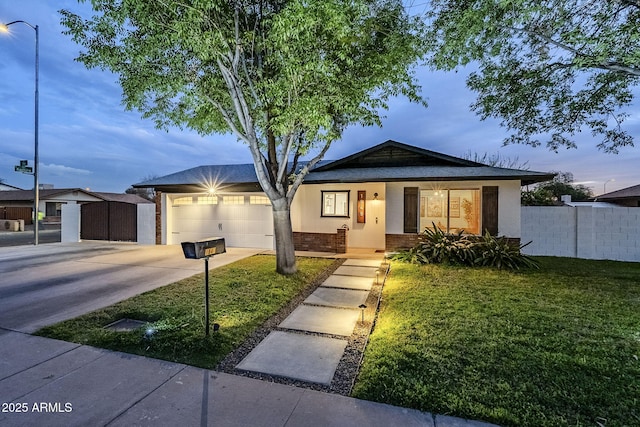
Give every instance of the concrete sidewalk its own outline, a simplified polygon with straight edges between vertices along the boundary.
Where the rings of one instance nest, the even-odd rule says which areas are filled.
[[[193,426],[373,426],[489,427],[491,424],[438,415],[273,383],[137,356],[0,329],[0,426],[122,426],[143,425],[188,427]]]

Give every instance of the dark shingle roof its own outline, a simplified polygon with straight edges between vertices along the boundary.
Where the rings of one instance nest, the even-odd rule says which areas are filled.
[[[305,178],[305,183],[417,181],[486,180],[521,180],[523,185],[552,179],[554,175],[549,173],[492,167],[389,140],[371,148],[335,161],[321,161]],[[205,191],[212,186],[222,189],[221,185],[230,190],[261,191],[253,164],[241,164],[239,165],[216,165],[200,166],[136,184],[133,187],[151,187],[170,192],[186,192]]]
[[[616,199],[635,198],[640,198],[640,185],[636,185],[629,187],[625,188],[604,194],[597,197],[598,200]]]

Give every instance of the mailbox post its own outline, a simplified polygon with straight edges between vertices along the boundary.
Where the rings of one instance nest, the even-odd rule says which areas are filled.
[[[224,238],[217,237],[213,237],[193,242],[182,242],[181,244],[185,258],[190,259],[204,259],[205,263],[205,336],[209,336],[210,327],[209,316],[209,266],[208,262],[210,257],[219,254],[226,252],[225,242]]]

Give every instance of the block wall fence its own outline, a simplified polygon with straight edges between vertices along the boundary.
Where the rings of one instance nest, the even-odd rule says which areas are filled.
[[[603,259],[623,261],[640,262],[640,208],[633,207],[606,208],[558,206],[560,207],[522,207],[521,222],[521,243],[532,242],[521,250],[528,255],[542,255],[570,257],[588,259]]]

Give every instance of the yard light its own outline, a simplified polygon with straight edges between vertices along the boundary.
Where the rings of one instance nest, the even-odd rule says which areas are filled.
[[[358,306],[361,310],[361,320],[364,324],[364,310],[368,307],[364,304],[362,304]]]
[[[34,182],[34,206],[33,211],[34,233],[34,245],[38,245],[39,236],[38,235],[39,230],[38,217],[39,193],[38,170],[39,163],[38,140],[38,133],[39,127],[38,123],[39,111],[39,25],[34,25],[22,20],[17,20],[5,24],[0,22],[0,32],[5,33],[9,33],[9,27],[14,24],[21,23],[27,25],[35,31],[35,102],[34,131],[34,166],[33,170]]]

